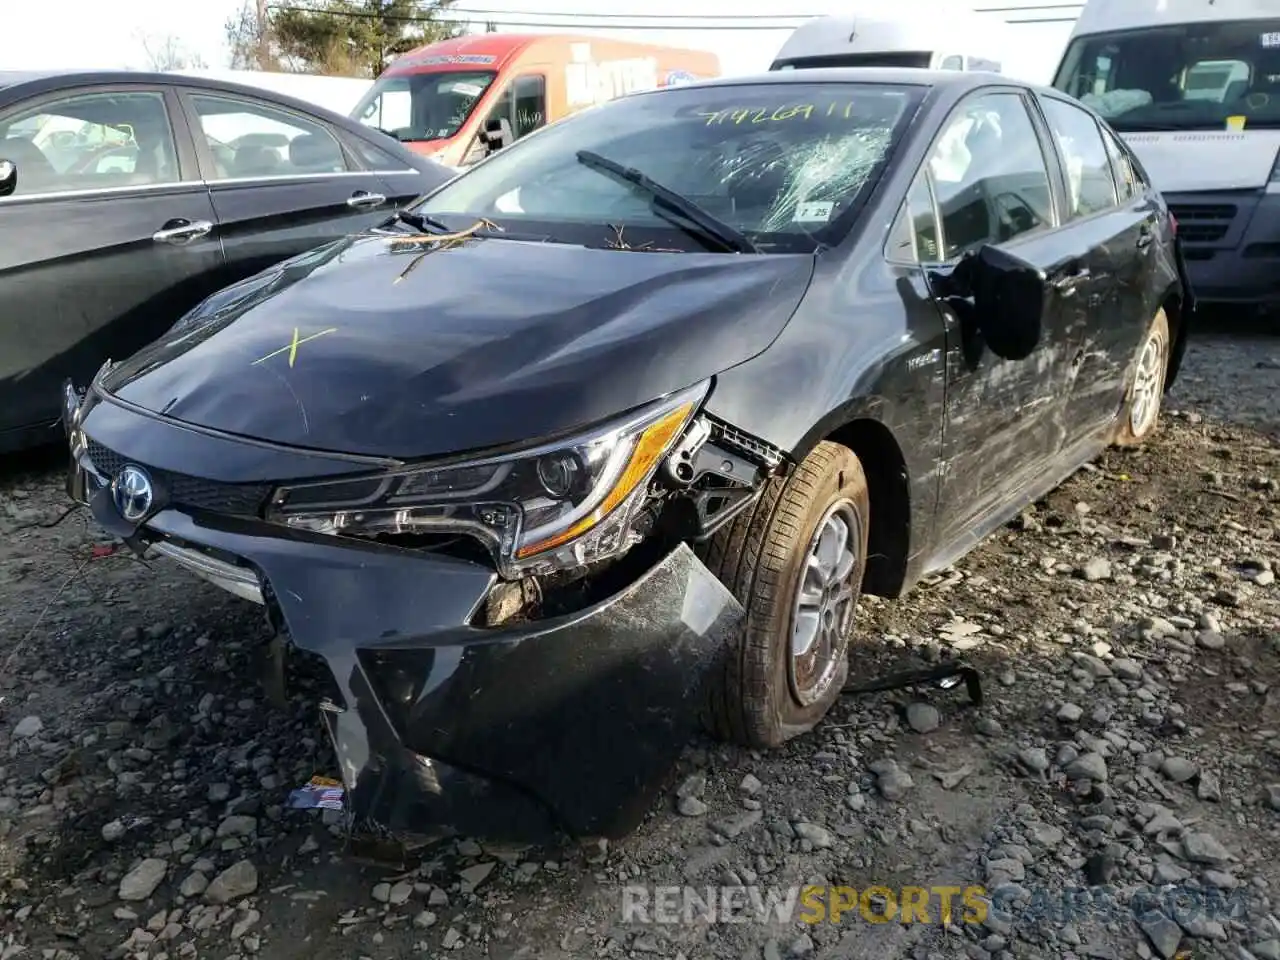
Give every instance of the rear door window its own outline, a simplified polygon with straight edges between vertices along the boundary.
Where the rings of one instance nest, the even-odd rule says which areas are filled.
[[[1116,206],[1118,199],[1117,184],[1111,168],[1111,162],[1098,123],[1092,115],[1079,107],[1055,97],[1043,97],[1041,101],[1046,117],[1062,158],[1068,182],[1070,213],[1073,218],[1093,215]]]
[[[346,172],[349,166],[338,140],[324,124],[256,101],[193,93],[190,100],[214,161],[215,171],[207,178],[212,180],[237,179]]]

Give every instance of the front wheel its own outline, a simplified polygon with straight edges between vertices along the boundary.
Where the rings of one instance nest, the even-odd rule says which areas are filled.
[[[712,680],[707,723],[715,736],[751,747],[773,747],[814,728],[838,698],[848,674],[848,648],[866,562],[871,503],[862,464],[849,448],[827,441],[820,443],[786,480],[772,479],[755,505],[714,538],[706,552],[707,565],[735,595],[747,612],[722,674]]]
[[[1164,310],[1160,309],[1155,316],[1137,353],[1127,397],[1113,436],[1113,443],[1119,446],[1139,445],[1156,431],[1164,392],[1170,352],[1170,334],[1167,317]]]

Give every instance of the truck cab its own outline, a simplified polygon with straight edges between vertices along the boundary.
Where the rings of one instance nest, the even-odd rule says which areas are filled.
[[[934,18],[872,12],[867,15],[820,17],[801,25],[785,42],[770,67],[770,71],[831,67],[899,67],[944,70],[1002,72],[1001,24],[972,15],[949,11],[943,23]]]
[[[1199,302],[1280,307],[1280,4],[1273,0],[1088,0],[1073,30],[1052,85],[1093,107],[1129,144],[1175,216],[1191,285]]]
[[[404,54],[387,67],[349,116],[376,128],[437,161],[458,169],[469,167],[492,152],[569,114],[626,94],[714,78],[720,74],[719,59],[712,53],[681,48],[647,45],[608,38],[549,34],[520,35],[495,33],[471,35],[431,44]]]

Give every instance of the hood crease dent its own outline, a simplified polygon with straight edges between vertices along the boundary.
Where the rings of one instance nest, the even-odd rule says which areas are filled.
[[[603,420],[734,367],[764,351],[787,325],[813,276],[814,255],[741,255],[702,253],[634,253],[561,244],[482,238],[428,247],[420,239],[380,232],[351,237],[286,262],[214,295],[157,341],[109,372],[101,385],[121,401],[184,423],[274,443],[323,451],[405,459],[442,455],[536,440]]]

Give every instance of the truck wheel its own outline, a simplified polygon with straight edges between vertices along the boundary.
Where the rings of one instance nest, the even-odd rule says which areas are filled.
[[[1170,354],[1170,334],[1166,314],[1161,308],[1153,320],[1139,349],[1134,364],[1128,394],[1113,436],[1113,443],[1118,446],[1130,446],[1140,444],[1154,433],[1158,424]]]
[[[750,747],[773,747],[814,728],[838,697],[848,674],[847,653],[866,562],[870,506],[866,477],[858,458],[847,448],[824,440],[785,478],[771,480],[755,505],[714,537],[705,552],[705,561],[745,608],[746,616],[722,671],[712,679],[706,721],[714,736]]]

